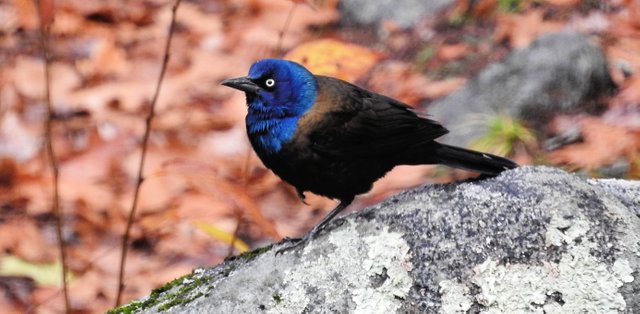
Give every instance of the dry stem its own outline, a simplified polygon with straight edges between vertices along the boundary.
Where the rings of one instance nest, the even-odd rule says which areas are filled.
[[[124,277],[126,260],[130,235],[130,231],[134,221],[141,185],[144,180],[143,176],[143,172],[152,122],[154,116],[155,108],[170,56],[169,51],[175,27],[176,13],[181,1],[182,0],[176,0],[172,8],[172,15],[164,50],[164,56],[159,76],[156,87],[145,122],[145,129],[141,145],[141,154],[138,168],[137,179],[133,199],[121,245],[121,256],[119,269],[118,284],[115,306],[120,305],[122,294],[124,287]]]

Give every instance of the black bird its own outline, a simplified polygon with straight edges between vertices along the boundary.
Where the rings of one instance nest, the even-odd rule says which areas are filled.
[[[284,180],[295,187],[300,197],[304,200],[303,192],[307,191],[341,201],[333,210],[294,246],[314,236],[328,222],[351,203],[356,195],[369,191],[373,183],[397,165],[440,164],[475,171],[486,175],[495,176],[503,170],[518,167],[516,163],[502,157],[438,143],[433,140],[449,132],[443,126],[414,112],[411,107],[399,101],[364,89],[336,78],[314,75],[298,63],[277,59],[263,59],[251,65],[248,76],[224,80],[221,84],[245,92],[248,109],[246,124],[249,139],[255,151],[265,165]]]

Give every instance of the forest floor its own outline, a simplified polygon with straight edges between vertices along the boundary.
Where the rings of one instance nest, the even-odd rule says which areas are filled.
[[[375,27],[342,26],[338,1],[239,0],[185,1],[180,4],[165,82],[161,89],[149,141],[146,166],[127,262],[123,302],[148,295],[153,288],[202,266],[216,265],[229,255],[305,232],[335,205],[334,201],[309,194],[304,205],[298,199],[295,191],[263,166],[251,149],[244,129],[245,95],[218,84],[223,79],[245,75],[252,62],[265,57],[282,57],[305,62],[313,72],[337,76],[428,111],[428,102],[454,92],[488,64],[502,60],[511,50],[524,47],[544,33],[569,29],[586,33],[605,51],[617,92],[603,101],[604,111],[597,115],[583,113],[557,114],[545,127],[534,129],[523,122],[523,136],[513,138],[508,155],[521,164],[547,164],[592,175],[622,160],[627,165],[623,178],[640,179],[640,3],[632,0],[592,1],[564,0],[525,1],[481,0],[470,8],[465,0],[405,30],[390,21]],[[51,56],[52,141],[60,171],[59,192],[63,216],[72,309],[76,313],[103,312],[114,305],[117,286],[120,243],[132,202],[146,118],[161,66],[173,1],[160,0],[122,1],[40,1],[42,16],[52,21],[50,42]],[[44,62],[36,7],[31,1],[0,1],[0,250],[0,306],[4,313],[62,313],[64,308],[60,282],[60,262],[52,204],[51,173],[43,143],[46,118]],[[450,182],[471,174],[436,166],[398,167],[375,185],[371,192],[358,198],[351,209],[361,208],[418,184]],[[573,125],[581,125],[580,141],[549,151],[543,149],[544,141]]]

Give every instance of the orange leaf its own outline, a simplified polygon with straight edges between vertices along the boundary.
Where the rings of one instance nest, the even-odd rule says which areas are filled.
[[[546,3],[557,6],[572,7],[577,6],[580,2],[580,0],[545,0]]]
[[[381,58],[380,54],[364,47],[331,39],[323,39],[303,44],[288,53],[285,58],[302,64],[315,74],[331,76],[343,79],[349,81],[354,81],[368,71]]]
[[[305,4],[307,5],[314,10],[317,10],[317,6],[313,3],[318,1],[306,0],[288,0],[294,3],[294,5],[301,4]]]
[[[438,48],[438,57],[448,61],[463,58],[472,48],[468,44],[462,43],[458,43],[456,44],[444,44]]]
[[[508,40],[512,48],[518,48],[526,46],[543,34],[556,31],[563,29],[564,24],[560,22],[550,21],[545,20],[544,11],[540,9],[535,9],[525,13],[517,15],[507,14],[498,14],[496,18],[497,24],[494,34],[494,41],[501,42],[504,40]]]
[[[631,105],[635,105],[640,104],[640,77],[636,76],[631,76],[628,80],[624,81],[620,88],[620,92],[612,99],[612,104],[618,106]]]
[[[241,184],[231,182],[221,177],[216,169],[209,165],[204,163],[192,160],[175,159],[168,162],[164,163],[162,173],[168,172],[179,175],[187,179],[191,185],[205,195],[214,195],[224,197],[247,214],[249,219],[259,227],[266,234],[275,239],[281,238],[273,223],[264,217],[258,205]]]
[[[633,159],[637,153],[637,146],[634,135],[624,128],[606,123],[599,118],[587,117],[580,122],[584,142],[569,145],[559,150],[553,152],[548,156],[553,163],[564,164],[569,164],[581,168],[591,170],[609,164],[622,157]]]
[[[41,20],[44,25],[44,26],[48,26],[53,22],[54,18],[54,0],[40,0],[39,2],[38,0],[39,8],[39,12],[41,19]]]

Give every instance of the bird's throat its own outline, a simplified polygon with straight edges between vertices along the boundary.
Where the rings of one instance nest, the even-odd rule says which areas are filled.
[[[300,117],[270,117],[267,115],[256,113],[252,113],[250,109],[246,119],[247,131],[253,147],[259,155],[270,155],[278,153],[282,148],[282,146],[292,138],[296,131],[297,123]]]

